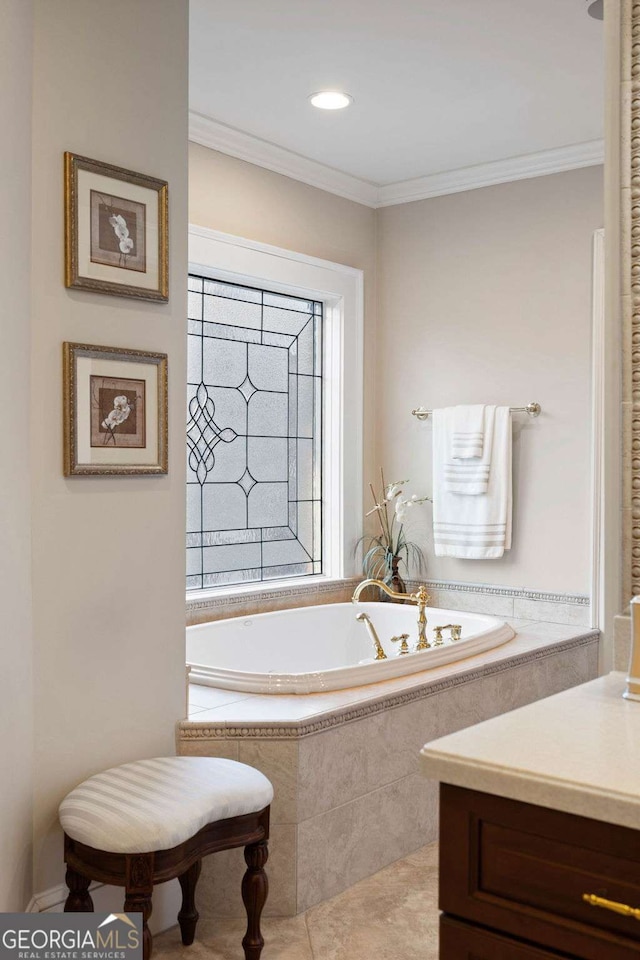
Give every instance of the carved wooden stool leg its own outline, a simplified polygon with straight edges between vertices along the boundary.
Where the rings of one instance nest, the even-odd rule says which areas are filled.
[[[264,943],[260,930],[260,918],[268,893],[268,882],[264,867],[268,858],[267,841],[263,840],[246,846],[244,850],[244,855],[247,868],[242,881],[242,896],[247,915],[247,930],[242,942],[245,954],[245,960],[259,960]]]
[[[182,905],[178,917],[182,938],[183,945],[192,945],[195,935],[196,926],[199,916],[195,903],[195,892],[203,861],[198,860],[184,873],[178,877],[182,892]]]
[[[93,902],[88,890],[90,883],[90,879],[74,871],[71,867],[67,867],[65,880],[69,891],[65,904],[64,912],[94,912],[94,907]]]
[[[154,853],[126,856],[126,878],[124,912],[140,912],[143,916],[143,960],[150,960],[152,949],[152,937],[148,927],[148,921],[152,912],[153,868],[154,856]]]

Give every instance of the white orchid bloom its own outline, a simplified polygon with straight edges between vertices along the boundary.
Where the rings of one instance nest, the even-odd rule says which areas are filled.
[[[427,497],[419,497],[415,494],[406,499],[397,499],[395,506],[395,512],[396,518],[400,523],[404,522],[410,509],[415,506],[425,502],[430,501],[431,498]]]
[[[126,220],[121,214],[114,214],[109,217],[109,221],[119,241],[119,248],[121,252],[127,254],[133,249],[134,243],[133,239],[129,236],[129,231]]]
[[[121,214],[113,214],[109,217],[109,221],[117,237],[121,240],[126,238],[129,236],[129,232],[126,220]]]
[[[397,521],[402,524],[406,518],[408,504],[408,500],[397,499],[395,506],[395,513]]]
[[[398,496],[402,491],[402,486],[408,482],[408,480],[401,480],[390,483],[386,488],[385,493],[385,500],[389,502]]]
[[[129,416],[131,411],[131,407],[126,396],[121,395],[114,398],[114,408],[103,421],[102,425],[105,429],[113,431],[113,429],[125,421]]]

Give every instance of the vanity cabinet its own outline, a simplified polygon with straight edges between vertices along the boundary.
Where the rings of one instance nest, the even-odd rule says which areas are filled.
[[[440,955],[451,960],[566,960],[566,956],[525,943],[470,924],[465,924],[443,915],[440,926]]]
[[[619,904],[640,907],[640,831],[444,783],[441,787],[440,855],[441,960],[637,960],[640,956],[640,920],[585,901],[584,894]]]

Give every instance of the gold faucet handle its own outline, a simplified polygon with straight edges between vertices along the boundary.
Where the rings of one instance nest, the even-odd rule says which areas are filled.
[[[457,641],[461,639],[462,626],[457,624],[451,624],[450,629],[451,641]]]
[[[430,602],[431,598],[427,591],[426,587],[424,585],[420,585],[418,589],[415,593],[411,595],[418,603],[427,605]]]
[[[407,641],[410,635],[404,632],[402,635],[391,637],[391,642],[400,642],[401,644],[399,652],[399,656],[400,655],[408,654],[410,652],[409,647]]]
[[[442,630],[445,628],[442,626],[436,626],[433,628],[434,634],[434,645],[442,645],[443,643]]]

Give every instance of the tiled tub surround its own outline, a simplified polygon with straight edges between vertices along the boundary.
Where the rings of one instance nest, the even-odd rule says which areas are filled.
[[[514,588],[481,584],[426,580],[426,584],[430,593],[432,606],[449,608],[501,617],[563,624],[581,627],[592,626],[590,600],[586,595],[558,594],[522,588]]]
[[[272,586],[268,589],[260,589],[249,591],[240,591],[204,598],[195,593],[187,596],[187,626],[233,617],[245,617],[259,612],[263,613],[321,604],[346,602],[350,600],[359,581],[353,578],[309,584],[303,582],[299,585],[283,587]]]
[[[589,597],[578,594],[562,594],[496,585],[425,579],[407,581],[407,588],[414,591],[422,582],[426,585],[431,598],[430,606],[483,614],[505,618],[515,618],[587,627],[592,624]],[[338,603],[350,600],[361,577],[319,583],[262,589],[203,598],[194,593],[187,598],[187,626],[232,617],[242,617],[264,612],[328,603]]]
[[[518,635],[505,645],[467,660],[406,677],[346,690],[302,696],[252,695],[192,685],[190,718],[177,724],[178,753],[185,755],[224,756],[251,764],[264,772],[274,783],[269,871],[270,891],[266,912],[273,916],[294,916],[437,838],[437,788],[418,773],[418,756],[423,743],[596,677],[598,668],[598,633],[564,625],[510,620]],[[199,908],[203,916],[241,916],[237,892],[244,867],[241,851],[228,851],[205,860],[199,888]]]

